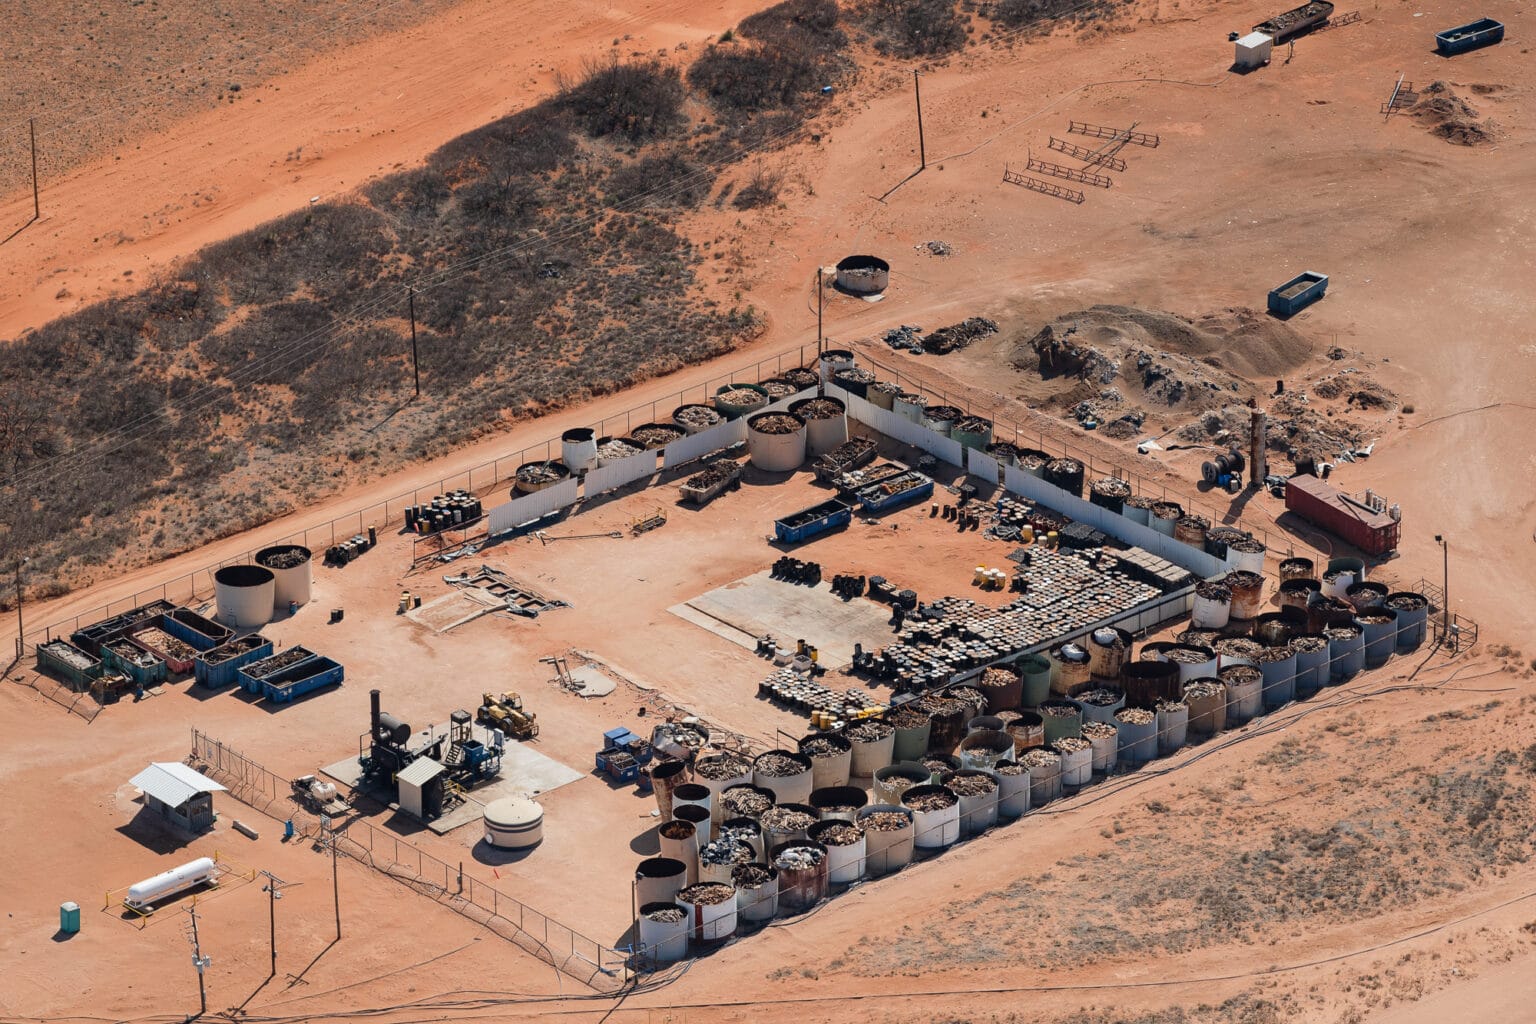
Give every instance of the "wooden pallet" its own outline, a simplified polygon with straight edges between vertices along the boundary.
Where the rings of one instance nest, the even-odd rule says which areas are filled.
[[[1080,205],[1087,198],[1083,192],[1066,188],[1012,171],[1005,168],[1004,182],[1013,184]]]
[[[1114,171],[1125,171],[1127,167],[1126,161],[1106,152],[1102,153],[1058,139],[1053,136],[1048,139],[1048,149],[1060,152],[1068,156],[1082,161],[1089,166],[1101,166]]]
[[[1069,168],[1053,163],[1039,160],[1032,157],[1028,158],[1026,169],[1059,178],[1103,188],[1110,188],[1113,180],[1106,175]]]
[[[1122,141],[1154,149],[1160,145],[1160,137],[1154,134],[1091,124],[1084,122],[1070,121],[1068,132],[1090,137]]]

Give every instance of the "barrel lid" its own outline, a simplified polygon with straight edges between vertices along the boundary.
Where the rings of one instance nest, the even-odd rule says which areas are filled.
[[[521,797],[505,797],[493,801],[486,805],[483,818],[489,823],[505,827],[519,827],[531,825],[540,821],[544,813],[542,807],[532,800]]]

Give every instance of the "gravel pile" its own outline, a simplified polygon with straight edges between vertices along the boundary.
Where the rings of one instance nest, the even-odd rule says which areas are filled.
[[[846,729],[845,735],[851,740],[862,742],[869,742],[881,740],[894,734],[895,728],[887,723],[876,720],[864,720]]]
[[[694,905],[718,905],[734,899],[737,895],[734,886],[725,883],[709,882],[687,886],[678,893],[679,902]]]
[[[753,762],[753,771],[772,778],[789,778],[800,774],[808,769],[792,757],[781,754],[768,753],[760,756]]]

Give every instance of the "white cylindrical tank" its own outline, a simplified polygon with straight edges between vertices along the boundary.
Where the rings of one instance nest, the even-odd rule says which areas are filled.
[[[733,870],[733,883],[737,892],[738,917],[742,920],[755,922],[772,920],[778,913],[778,870],[766,864],[755,864],[739,865]]]
[[[714,792],[707,786],[698,782],[679,783],[673,790],[673,816],[678,816],[679,809],[684,806],[698,806],[711,813],[711,823],[720,820],[720,816],[714,813]],[[714,837],[712,827],[707,833],[710,839]]]
[[[712,820],[717,825],[727,816],[720,797],[724,790],[732,786],[752,783],[753,775],[749,761],[735,754],[728,753],[698,758],[694,765],[695,781],[711,790],[711,802]]]
[[[1230,588],[1220,580],[1207,580],[1197,584],[1191,617],[1191,625],[1198,629],[1220,629],[1226,626],[1230,619],[1232,596]]]
[[[896,734],[895,728],[887,723],[874,720],[866,720],[851,727],[846,733],[852,744],[852,758],[850,766],[850,777],[862,779],[871,778],[875,772],[891,764],[893,759]]]
[[[214,575],[216,607],[216,617],[225,624],[238,628],[259,627],[270,622],[275,605],[275,577],[272,571],[260,565],[231,565],[217,570]]]
[[[877,294],[886,289],[889,279],[889,262],[875,256],[861,254],[846,257],[836,265],[836,284],[839,289],[858,295]]]
[[[1081,736],[1091,744],[1091,764],[1093,772],[1106,773],[1113,769],[1118,759],[1118,729],[1115,724],[1104,722],[1084,723]]]
[[[856,356],[852,351],[837,349],[827,349],[821,355],[818,364],[822,383],[827,383],[831,381],[834,374],[839,370],[850,369],[854,368]]]
[[[1157,717],[1155,712],[1142,708],[1124,708],[1114,714],[1119,733],[1119,759],[1132,764],[1142,764],[1155,759],[1158,753],[1157,734]]]
[[[998,813],[1000,818],[1010,820],[1018,818],[1028,812],[1031,803],[1030,792],[1030,767],[1017,762],[1010,762],[999,766],[995,772],[999,780],[998,803]]]
[[[806,803],[813,789],[813,771],[810,759],[796,753],[781,749],[767,752],[754,760],[753,785],[771,791],[777,804]]]
[[[799,752],[810,760],[812,768],[812,791],[828,788],[846,786],[848,782],[852,758],[852,742],[844,736],[835,734],[814,734],[799,740]]]
[[[210,858],[202,857],[130,886],[124,901],[125,905],[135,910],[143,910],[158,901],[204,883],[216,881],[218,870],[216,863]]]
[[[848,440],[848,428],[845,404],[838,399],[827,397],[818,397],[801,400],[790,405],[789,412],[800,417],[806,422],[807,454],[813,458],[830,452]]]
[[[687,956],[689,933],[688,913],[684,908],[673,902],[652,902],[640,906],[639,929],[639,940],[648,957],[655,963],[673,963]]]
[[[256,553],[255,562],[274,573],[274,609],[284,611],[292,604],[304,605],[311,599],[313,561],[311,549],[297,544],[285,544],[268,547]]]
[[[811,840],[822,844],[827,850],[829,882],[843,884],[855,882],[864,876],[866,857],[866,838],[863,828],[859,825],[839,820],[817,822],[808,832]]]
[[[737,895],[734,885],[720,882],[701,882],[686,887],[679,892],[677,902],[688,915],[688,930],[690,938],[695,944],[708,946],[721,943],[733,936],[737,926]]]
[[[598,461],[596,436],[593,428],[572,428],[562,433],[562,463],[573,473],[579,473],[596,468]]]
[[[505,797],[493,801],[486,805],[483,813],[486,842],[491,846],[503,849],[526,849],[536,845],[542,840],[543,808],[533,801],[522,797]]]
[[[1074,792],[1091,782],[1093,769],[1093,748],[1090,740],[1079,737],[1063,737],[1051,745],[1060,758],[1060,772],[1063,789],[1068,792]]]
[[[977,835],[996,824],[999,796],[999,778],[989,770],[964,768],[957,771],[944,772],[939,783],[959,796],[959,808],[962,830],[967,835]]]
[[[912,810],[914,817],[914,841],[917,848],[927,849],[946,848],[958,840],[960,831],[960,801],[958,796],[945,787],[937,785],[924,785],[908,789],[901,797],[902,805]]]
[[[767,472],[793,472],[805,462],[807,447],[807,428],[805,420],[788,412],[768,412],[749,417],[747,435],[750,460],[753,466]]]
[[[664,857],[654,857],[641,861],[635,872],[636,901],[642,905],[650,903],[673,903],[676,895],[687,883],[687,865],[680,861]]]
[[[1186,744],[1190,709],[1187,703],[1180,701],[1174,702],[1164,701],[1159,702],[1156,709],[1159,753],[1165,755],[1175,752]]]
[[[877,804],[860,809],[856,816],[858,823],[864,828],[866,844],[866,872],[872,876],[879,876],[904,868],[911,860],[914,849],[914,816],[911,809],[893,804]]]

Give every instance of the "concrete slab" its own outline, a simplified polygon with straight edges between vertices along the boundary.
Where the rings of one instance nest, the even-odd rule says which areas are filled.
[[[616,682],[594,665],[583,665],[571,670],[570,675],[574,683],[580,684],[580,688],[573,691],[581,697],[590,698],[606,696],[612,693],[616,687]]]
[[[750,651],[760,636],[771,635],[783,645],[802,638],[820,650],[822,664],[835,668],[852,663],[854,643],[862,643],[866,650],[875,649],[892,638],[889,607],[861,598],[845,601],[831,592],[830,582],[824,582],[813,588],[775,580],[764,570],[670,608],[670,612]]]
[[[487,614],[505,608],[505,602],[479,589],[464,589],[435,599],[406,613],[406,617],[440,633],[445,632]]]
[[[505,743],[500,774],[494,779],[471,790],[464,801],[428,825],[429,830],[441,835],[480,818],[485,804],[506,796],[534,796],[552,791],[582,778],[583,774],[527,744],[509,738]],[[320,769],[325,776],[355,789],[361,780],[361,768],[355,755]],[[450,731],[450,724],[445,722],[414,735],[410,744],[413,749]],[[489,731],[476,725],[473,735],[484,743],[489,739]]]

